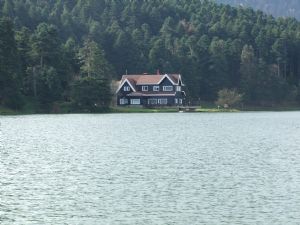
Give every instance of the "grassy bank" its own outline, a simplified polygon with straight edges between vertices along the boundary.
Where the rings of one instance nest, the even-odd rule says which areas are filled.
[[[156,108],[152,109],[135,107],[113,107],[111,110],[112,113],[162,113],[179,112],[179,108],[178,107],[164,108]],[[226,112],[238,112],[241,110],[233,109],[227,109],[209,108],[204,108],[200,107],[198,108],[197,108],[193,111],[190,112],[195,113],[201,113],[199,112],[207,113]]]
[[[197,108],[195,112],[202,112],[211,113],[215,112],[213,113],[220,112],[239,112],[242,110],[234,109],[226,109],[210,108]]]
[[[178,108],[162,108],[152,109],[136,107],[113,107],[110,112],[113,113],[163,113],[178,112]]]
[[[82,113],[98,113],[96,112],[72,110],[71,109],[67,107],[61,108],[59,110],[51,111],[45,111],[35,110],[32,108],[25,108],[21,110],[15,111],[7,108],[1,107],[0,108],[0,115],[18,115],[39,114],[61,114]],[[108,110],[109,111],[105,111],[102,113],[172,113],[179,112],[179,108],[152,108],[154,109],[135,107],[113,107]],[[232,109],[227,109],[207,108],[197,108],[193,113],[206,113],[227,112],[237,112],[240,110]]]
[[[179,107],[161,108],[153,108],[153,109],[137,107],[111,107],[110,109],[103,111],[95,111],[95,112],[87,110],[74,110],[70,104],[64,103],[58,105],[54,105],[53,109],[49,110],[39,110],[32,105],[28,105],[20,110],[14,110],[4,107],[0,107],[0,115],[17,115],[40,114],[62,114],[83,113],[174,113],[179,111]],[[221,108],[219,109],[215,107],[211,106],[207,106],[203,107],[196,107],[192,113],[207,113],[230,112],[236,112],[259,111],[300,111],[300,106],[275,106],[271,107],[251,106],[235,109],[225,109]]]
[[[17,115],[18,113],[18,112],[4,107],[0,106],[0,115]]]
[[[246,106],[242,108],[239,110],[244,111],[279,111],[277,112],[284,111],[300,111],[300,106],[270,106],[266,107],[258,106]]]

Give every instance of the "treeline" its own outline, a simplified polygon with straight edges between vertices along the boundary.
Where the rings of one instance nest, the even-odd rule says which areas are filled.
[[[158,69],[163,73],[180,72],[186,84],[189,100],[192,104],[201,101],[216,101],[218,91],[225,88],[234,89],[243,94],[244,104],[268,105],[278,103],[292,103],[299,102],[300,54],[300,23],[294,19],[276,19],[261,12],[257,12],[250,9],[234,8],[227,5],[219,5],[211,1],[189,0],[153,0],[149,1],[131,0],[79,0],[75,1],[61,0],[0,0],[1,17],[0,26],[0,104],[15,109],[22,108],[30,103],[38,109],[53,110],[63,102],[69,103],[75,108],[93,110],[107,108],[111,102],[110,82],[126,73],[155,73]]]
[[[229,4],[235,6],[252,7],[257,10],[261,10],[276,17],[294,17],[298,19],[300,19],[300,4],[299,0],[214,0],[219,3]]]

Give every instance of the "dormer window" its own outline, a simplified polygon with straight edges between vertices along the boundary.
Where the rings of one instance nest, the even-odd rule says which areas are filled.
[[[159,91],[159,86],[153,86],[153,91]]]
[[[142,91],[148,91],[148,86],[142,86]]]
[[[173,86],[163,86],[163,91],[173,91]]]
[[[128,86],[124,86],[124,89],[122,90],[126,91],[130,91],[130,87]]]
[[[180,92],[181,90],[181,86],[177,86],[176,89],[176,91]]]

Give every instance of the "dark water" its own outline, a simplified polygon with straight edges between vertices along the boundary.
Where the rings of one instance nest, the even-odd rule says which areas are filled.
[[[300,224],[300,111],[279,113],[190,114],[122,114],[100,115],[52,115],[0,117],[0,224],[178,224],[182,225],[199,224]]]

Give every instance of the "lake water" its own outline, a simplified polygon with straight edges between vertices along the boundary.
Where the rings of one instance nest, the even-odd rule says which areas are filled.
[[[0,118],[0,224],[139,224],[177,224],[183,225],[200,224],[252,224],[300,224],[300,112],[263,112],[259,113],[227,113],[205,114],[200,113],[144,114],[60,115],[9,116]]]

